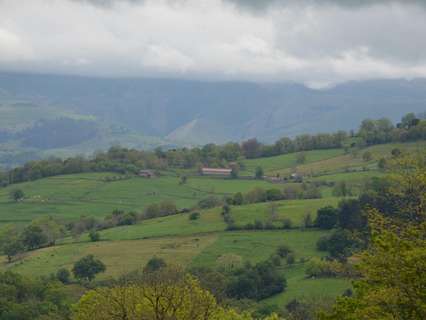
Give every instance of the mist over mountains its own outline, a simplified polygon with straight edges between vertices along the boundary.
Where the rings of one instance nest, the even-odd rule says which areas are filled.
[[[165,144],[190,145],[243,140],[254,137],[267,143],[283,136],[292,136],[304,133],[313,133],[355,129],[363,119],[387,117],[396,122],[406,112],[422,112],[426,110],[426,80],[374,80],[345,83],[329,89],[315,90],[296,83],[211,82],[171,79],[149,79],[133,78],[117,79],[95,78],[72,76],[0,73],[0,110],[2,139],[4,144],[11,132],[21,134],[14,145],[15,149],[24,148],[43,149],[43,134],[53,142],[45,143],[46,147],[67,148],[72,147],[75,152],[80,151],[78,145],[91,141],[90,146],[105,147],[113,143],[139,147],[147,147],[136,142],[135,137],[153,137],[157,140],[149,145]],[[88,134],[79,135],[81,139],[69,139],[73,126],[74,120],[76,133],[84,128]],[[53,122],[69,118],[63,134]],[[37,132],[37,143],[32,146],[30,137],[21,136],[25,133]],[[53,136],[50,132],[51,128],[57,128]],[[36,125],[38,131],[29,130]]]

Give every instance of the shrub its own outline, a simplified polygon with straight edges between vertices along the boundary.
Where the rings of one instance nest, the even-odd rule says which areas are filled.
[[[227,295],[232,298],[242,299],[244,298],[260,300],[284,291],[287,285],[286,280],[278,271],[277,267],[270,262],[261,262],[254,266],[248,265],[236,272],[233,279],[230,282],[227,288]]]
[[[244,201],[243,194],[240,192],[236,193],[233,197],[233,204],[236,205],[242,205]]]
[[[10,196],[10,198],[16,202],[23,200],[25,196],[24,192],[20,189],[16,189],[16,190],[11,191]]]
[[[262,230],[264,229],[264,225],[263,225],[262,221],[258,220],[256,220],[254,224],[254,229],[258,230]]]
[[[288,254],[286,258],[286,261],[288,265],[293,265],[295,262],[295,257],[294,252],[293,254],[292,252]]]
[[[288,257],[286,256],[291,253],[292,253],[292,250],[286,245],[282,245],[278,247],[276,251],[278,256],[280,256],[282,258]]]
[[[106,267],[99,259],[95,259],[93,255],[87,255],[75,263],[72,271],[73,271],[74,276],[78,279],[86,280],[90,281],[94,279],[97,274],[105,271]]]
[[[279,189],[268,189],[266,192],[266,197],[267,201],[275,201],[280,200],[284,197]]]
[[[100,240],[100,236],[99,232],[95,231],[96,230],[91,230],[89,233],[89,237],[90,241],[95,242]]]
[[[287,218],[285,218],[282,222],[283,229],[291,229],[293,224],[291,219]]]
[[[306,228],[310,228],[314,225],[313,224],[312,218],[310,213],[308,213],[304,216],[303,221],[303,226]]]
[[[255,173],[255,178],[258,179],[262,179],[264,175],[264,172],[262,167],[258,166],[257,168],[256,166]]]
[[[153,272],[158,270],[167,266],[166,261],[165,263],[164,259],[156,257],[152,257],[147,263],[144,269],[144,271],[149,272]]]
[[[64,284],[66,284],[70,283],[70,278],[71,274],[70,273],[67,269],[63,268],[62,268],[57,271],[56,276],[57,279]]]
[[[200,217],[200,213],[198,212],[194,212],[189,215],[189,220],[198,220]]]
[[[218,197],[210,196],[199,201],[198,204],[199,208],[203,209],[207,209],[219,206],[221,203],[220,199],[216,198]]]
[[[327,207],[320,208],[317,212],[317,216],[315,221],[315,225],[320,228],[323,229],[330,229],[334,227],[337,224],[338,216],[339,211],[337,209],[330,206],[325,206]]]
[[[342,263],[335,260],[325,260],[317,258],[313,258],[309,263],[305,272],[308,277],[351,277],[359,275],[355,270],[352,265],[346,263]]]

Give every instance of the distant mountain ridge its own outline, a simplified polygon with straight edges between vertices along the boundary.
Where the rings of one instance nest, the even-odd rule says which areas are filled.
[[[376,80],[344,83],[333,88],[322,90],[314,90],[298,84],[288,83],[211,82],[171,79],[112,79],[54,75],[0,73],[0,103],[7,98],[24,100],[43,105],[56,106],[67,112],[95,118],[97,122],[121,127],[138,134],[163,138],[179,143],[194,144],[202,144],[210,142],[222,143],[228,141],[238,141],[254,137],[269,142],[283,136],[292,136],[304,133],[330,132],[341,129],[348,130],[356,128],[364,118],[374,118],[387,117],[395,121],[408,112],[426,112],[426,79],[406,80]]]

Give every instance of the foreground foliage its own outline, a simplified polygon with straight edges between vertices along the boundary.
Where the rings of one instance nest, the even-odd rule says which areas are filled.
[[[166,267],[156,271],[144,273],[140,281],[134,281],[109,288],[102,288],[90,291],[81,298],[76,308],[75,320],[133,319],[154,320],[164,320],[168,319],[181,320],[248,320],[252,318],[247,314],[240,314],[233,310],[224,308],[218,305],[213,295],[199,285],[198,281],[174,267]]]
[[[331,313],[322,315],[321,319],[333,320],[338,319],[348,320],[363,319],[426,319],[426,224],[425,220],[426,208],[426,173],[425,156],[420,158],[414,158],[404,159],[396,163],[395,172],[385,189],[385,193],[378,192],[379,206],[370,209],[369,223],[371,230],[371,242],[369,248],[361,257],[360,268],[362,279],[355,284],[355,292],[353,296],[339,299]]]

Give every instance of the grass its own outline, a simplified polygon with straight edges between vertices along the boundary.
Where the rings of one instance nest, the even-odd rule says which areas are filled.
[[[296,171],[305,175],[318,176],[339,173],[343,173],[349,170],[356,170],[361,171],[365,168],[371,170],[376,170],[378,160],[383,157],[390,157],[392,149],[398,148],[403,152],[413,152],[419,150],[424,150],[426,144],[425,140],[420,142],[397,144],[390,144],[376,145],[359,150],[355,153],[342,155],[335,157],[311,163],[308,163],[298,166]],[[372,161],[364,161],[361,156],[368,151],[372,154]],[[275,173],[279,173],[283,175],[291,173],[289,170],[280,170]]]
[[[189,220],[189,214],[182,214],[143,221],[142,223],[136,225],[119,227],[106,230],[101,232],[101,238],[111,240],[136,239],[155,237],[172,236],[181,236],[219,231],[225,230],[226,226],[217,208],[203,212],[198,220]]]
[[[245,193],[257,187],[266,189],[274,187],[271,183],[263,180],[250,180],[230,179],[226,179],[203,177],[190,177],[185,185],[188,188],[190,188],[197,192],[201,192],[216,195],[221,195],[232,194],[237,192],[241,192]]]
[[[329,205],[336,206],[340,199],[339,198],[329,197],[329,198],[298,200],[288,200],[266,203],[262,203],[240,206],[233,206],[231,210],[231,215],[238,226],[242,226],[248,223],[252,223],[256,220],[266,222],[271,220],[272,205],[274,207],[276,218],[274,220],[274,224],[281,227],[283,219],[290,219],[292,222],[294,227],[301,227],[304,216],[309,213],[313,219],[315,219],[317,210],[322,207]]]
[[[384,176],[384,173],[378,170],[371,170],[369,171],[353,172],[349,172],[337,173],[319,176],[310,178],[309,181],[315,181],[338,182],[343,182],[341,181],[349,182],[353,184],[355,183],[358,184],[363,182],[374,177],[380,177]]]
[[[41,215],[50,215],[66,219],[75,219],[82,215],[101,217],[108,215],[115,209],[122,209],[128,211],[142,211],[147,205],[165,200],[174,201],[179,208],[194,206],[201,199],[211,195],[221,197],[225,194],[240,191],[245,192],[256,186],[269,187],[270,183],[263,181],[218,179],[210,178],[190,178],[187,184],[180,185],[177,176],[164,176],[153,179],[146,179],[135,177],[129,179],[110,182],[106,182],[103,178],[115,176],[110,173],[87,173],[79,174],[58,176],[12,185],[6,188],[0,189],[0,222],[27,222]],[[10,191],[18,188],[22,189],[26,196],[26,200],[16,203],[9,199]]]
[[[184,266],[190,263],[193,257],[216,240],[216,235],[208,235],[201,237],[163,238],[159,239],[120,241],[103,241],[92,243],[82,243],[70,244],[42,249],[31,252],[21,261],[11,264],[6,264],[4,256],[0,264],[0,268],[10,270],[24,274],[34,276],[39,276],[48,275],[55,272],[62,267],[71,270],[74,263],[81,258],[89,254],[92,254],[104,262],[107,268],[105,273],[98,278],[103,279],[110,277],[116,277],[137,269],[143,267],[151,257],[155,256],[163,258],[167,262],[180,264]]]
[[[241,171],[241,175],[248,175],[253,176],[256,168],[259,166],[263,168],[265,174],[269,175],[273,175],[280,172],[284,169],[289,169],[293,168],[297,166],[297,157],[301,152],[288,154],[265,158],[254,159],[244,160],[243,162],[245,169]],[[326,159],[333,158],[340,155],[344,153],[343,149],[331,149],[327,150],[318,150],[308,151],[304,152],[306,159],[306,163],[311,163]]]
[[[283,273],[287,281],[287,288],[284,292],[269,298],[262,301],[262,303],[269,305],[284,306],[294,299],[302,300],[303,299],[313,299],[319,301],[323,299],[329,300],[341,295],[346,290],[351,288],[351,282],[349,279],[337,278],[315,278],[317,279],[306,278],[305,273],[305,265],[296,265],[285,269]]]
[[[316,249],[316,241],[327,232],[314,230],[306,231],[292,230],[290,231],[244,231],[220,233],[216,241],[205,249],[199,255],[195,257],[192,263],[193,266],[203,266],[218,267],[217,259],[224,254],[230,253],[241,257],[244,261],[248,261],[254,263],[266,260],[274,253],[279,246],[285,244],[294,250],[297,258],[307,258],[321,255]]]
[[[350,281],[343,279],[305,279],[306,261],[313,257],[321,257],[325,254],[316,250],[316,241],[329,232],[312,229],[303,229],[264,231],[244,231],[226,232],[220,207],[202,211],[199,220],[189,220],[189,214],[181,214],[144,221],[136,225],[112,228],[100,232],[102,241],[90,242],[86,234],[77,240],[67,239],[57,246],[26,253],[22,259],[7,265],[5,257],[0,257],[0,270],[10,270],[33,276],[49,275],[64,267],[70,269],[77,260],[88,254],[93,254],[107,265],[107,271],[98,278],[116,277],[141,267],[154,255],[163,258],[168,262],[190,267],[200,266],[219,267],[218,259],[227,254],[239,255],[243,261],[255,263],[269,259],[280,245],[286,244],[295,252],[296,262],[292,267],[284,265],[280,269],[287,280],[288,286],[286,291],[263,301],[264,304],[283,306],[293,299],[326,299],[335,297],[351,286]],[[11,186],[0,190],[0,226],[10,223],[23,224],[41,215],[50,215],[66,219],[74,219],[84,214],[102,218],[115,209],[141,212],[147,205],[165,200],[175,201],[178,207],[193,207],[200,199],[213,195],[219,197],[237,192],[246,192],[256,187],[281,189],[283,184],[273,184],[260,180],[237,180],[190,176],[186,184],[180,185],[178,176],[169,173],[156,179],[144,179],[136,177],[107,183],[104,178],[117,175],[111,173],[88,173],[53,177]],[[345,154],[342,149],[307,151],[305,164],[297,166],[297,171],[303,173],[308,181],[346,182],[360,186],[365,179],[383,175],[377,168],[377,160],[388,155],[393,148],[399,148],[403,151],[424,149],[426,142],[420,143],[379,145],[360,150],[357,155]],[[305,214],[310,213],[314,220],[317,209],[329,205],[336,206],[340,199],[331,196],[331,188],[321,187],[324,199],[278,201],[273,203],[276,211],[274,224],[282,225],[282,219],[291,219],[294,227],[300,227]],[[290,174],[296,165],[297,153],[275,157],[243,161],[247,167],[241,174],[252,175],[257,166],[262,166],[266,174]],[[231,214],[237,225],[242,226],[257,220],[267,223],[271,218],[271,202],[231,207]],[[16,203],[9,199],[9,192],[18,187],[26,193],[26,200]],[[366,162],[362,160],[362,155],[367,149],[373,154],[373,160]],[[347,173],[348,169],[360,171]],[[366,166],[369,171],[361,171]]]

